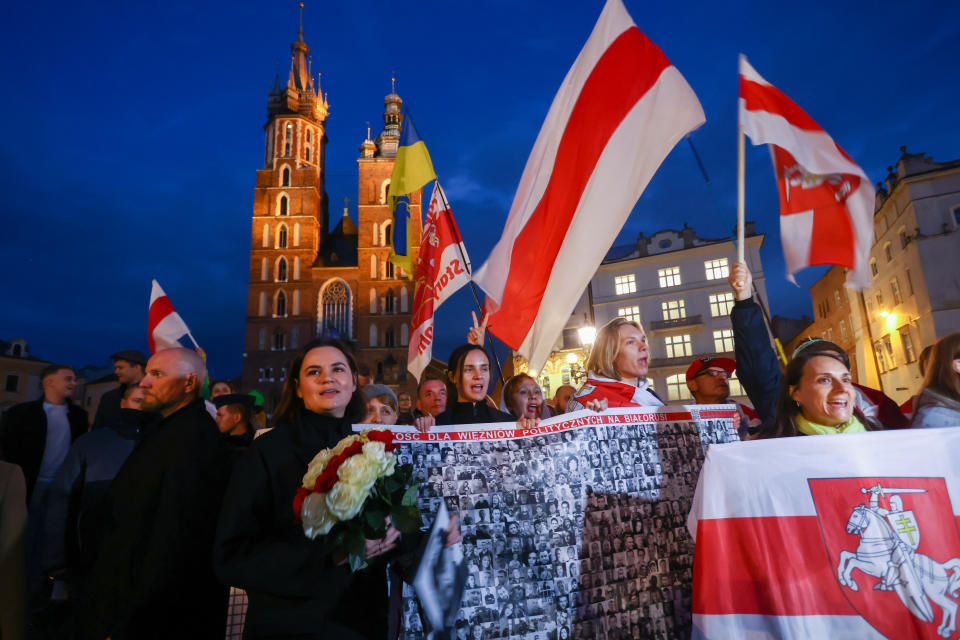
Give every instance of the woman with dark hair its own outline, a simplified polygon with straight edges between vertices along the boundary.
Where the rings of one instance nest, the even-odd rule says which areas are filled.
[[[463,345],[454,351],[457,355],[456,366],[452,370],[451,378],[457,392],[457,401],[448,405],[447,409],[435,417],[427,415],[416,419],[415,426],[423,432],[435,425],[473,424],[483,423],[512,422],[517,419],[510,414],[491,407],[486,401],[486,394],[490,383],[491,367],[489,357],[483,348],[477,345]],[[522,428],[529,428],[536,425],[537,420],[522,418],[516,422]]]
[[[774,423],[780,419],[777,410],[784,386],[778,361],[771,345],[759,305],[752,298],[752,275],[744,263],[736,263],[731,266],[728,280],[736,301],[730,315],[733,331],[738,377],[762,422],[760,427],[751,433],[772,433],[780,430]],[[872,429],[899,428],[909,426],[896,403],[881,391],[851,383],[854,394],[854,409],[858,420]],[[831,354],[849,370],[849,357],[839,345],[822,339],[810,339],[800,345],[793,354],[794,359],[807,352]]]
[[[548,406],[544,403],[543,393],[537,381],[526,373],[521,373],[510,378],[503,387],[502,395],[503,399],[503,406],[516,418],[547,418],[551,416]]]
[[[852,384],[848,365],[840,355],[833,351],[820,351],[810,348],[796,354],[785,371],[776,403],[775,419],[772,425],[761,427],[760,437],[779,437],[801,435],[821,435],[860,432],[882,428],[860,419],[855,413],[856,392]]]
[[[954,332],[943,337],[933,347],[931,360],[927,368],[923,389],[917,401],[912,427],[960,427],[960,332]]]
[[[237,462],[221,509],[214,560],[218,576],[224,583],[245,588],[250,598],[243,637],[352,638],[383,637],[387,631],[388,608],[383,558],[400,544],[400,533],[388,525],[384,538],[366,541],[365,552],[371,567],[352,573],[344,558],[324,553],[323,544],[306,538],[293,510],[293,500],[309,462],[321,449],[333,447],[352,432],[351,424],[363,419],[367,406],[359,390],[356,361],[347,347],[337,340],[321,339],[308,343],[292,360],[277,412],[277,427],[257,439]]]

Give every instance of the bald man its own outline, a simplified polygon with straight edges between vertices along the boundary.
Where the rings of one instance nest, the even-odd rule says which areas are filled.
[[[93,638],[162,638],[215,637],[224,634],[227,590],[218,583],[213,571],[212,550],[218,512],[230,471],[230,456],[218,428],[199,394],[207,372],[201,357],[189,349],[173,349],[157,352],[148,362],[140,386],[144,392],[143,410],[157,412],[163,417],[126,459],[112,486],[104,538],[93,570],[93,606],[86,607],[89,618],[84,621],[85,631]]]

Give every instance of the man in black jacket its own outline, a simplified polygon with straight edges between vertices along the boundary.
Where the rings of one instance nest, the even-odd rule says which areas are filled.
[[[213,571],[212,550],[218,513],[230,470],[230,456],[215,423],[198,394],[206,374],[202,358],[189,349],[172,349],[158,352],[149,360],[141,386],[145,390],[144,410],[160,413],[163,419],[138,443],[119,471],[110,490],[111,506],[92,578],[93,602],[83,610],[91,617],[83,622],[86,636],[99,638],[210,638],[224,635],[227,589],[218,583]]]
[[[137,386],[144,376],[144,372],[148,357],[138,350],[128,350],[115,353],[110,357],[114,362],[114,371],[120,383],[118,387],[103,394],[100,400],[92,427],[94,429],[118,423],[121,419],[121,401],[128,387]]]
[[[42,397],[37,400],[16,405],[7,410],[0,422],[0,455],[5,461],[20,465],[26,482],[26,498],[29,509],[29,523],[28,544],[29,552],[28,573],[30,595],[36,595],[41,591],[44,581],[40,562],[48,491],[51,487],[73,441],[88,430],[87,414],[83,409],[71,403],[69,399],[76,387],[76,377],[73,369],[68,365],[53,364],[41,371]]]

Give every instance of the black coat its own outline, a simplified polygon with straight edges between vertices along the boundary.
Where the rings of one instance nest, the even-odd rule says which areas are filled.
[[[93,430],[106,426],[114,424],[121,420],[121,404],[127,385],[121,383],[118,387],[106,392],[101,396],[92,426]]]
[[[44,397],[16,405],[6,411],[0,421],[0,456],[4,460],[21,466],[26,481],[27,503],[29,504],[39,471],[46,444],[47,434],[47,418],[43,407]],[[67,417],[70,426],[72,442],[88,431],[88,421],[86,411],[68,401]]]
[[[330,448],[352,432],[350,421],[303,411],[295,424],[282,425],[257,438],[236,463],[220,516],[215,553],[217,573],[225,583],[246,589],[249,600],[245,629],[245,638],[297,636],[336,639],[383,638],[387,632],[387,603],[384,565],[376,561],[367,569],[352,574],[347,566],[334,566],[323,551],[321,542],[307,539],[293,511],[293,500],[309,462],[321,449]]]
[[[436,416],[436,425],[475,424],[505,422],[516,422],[517,418],[511,414],[492,408],[484,401],[474,403],[466,402],[456,402]]]
[[[215,577],[212,558],[217,516],[229,475],[231,457],[217,427],[201,400],[197,400],[163,419],[137,445],[121,467],[110,490],[110,508],[103,539],[91,580],[93,603],[88,612],[92,617],[85,625],[87,633],[100,638],[207,638],[224,637],[227,589]]]

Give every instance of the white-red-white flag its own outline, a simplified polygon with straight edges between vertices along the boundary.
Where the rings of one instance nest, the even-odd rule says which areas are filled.
[[[692,612],[695,638],[726,639],[839,638],[956,639],[957,594],[960,589],[960,476],[956,462],[960,452],[960,429],[919,429],[772,439],[709,446],[687,523],[695,541]]]
[[[467,253],[441,187],[436,181],[423,226],[419,255],[415,270],[415,285],[411,333],[408,351],[408,370],[419,380],[423,371],[431,360],[434,337],[434,311],[451,295],[470,281]]]
[[[789,281],[795,282],[793,274],[805,267],[817,265],[840,265],[850,269],[846,285],[860,289],[870,285],[868,261],[872,238],[875,191],[866,174],[834,140],[806,113],[784,94],[764,80],[741,54],[739,85],[739,119],[745,133],[754,145],[766,144],[770,146],[780,198],[781,237]]]
[[[706,120],[695,93],[661,50],[639,31],[620,0],[607,0],[599,19],[555,97],[524,169],[501,239],[473,279],[486,291],[488,309],[497,309],[489,317],[490,332],[524,355],[533,369],[540,369],[581,295],[655,171],[678,141]]]
[[[148,342],[151,354],[164,349],[180,347],[179,339],[185,335],[189,334],[189,329],[176,310],[156,280],[153,280],[148,315]]]

